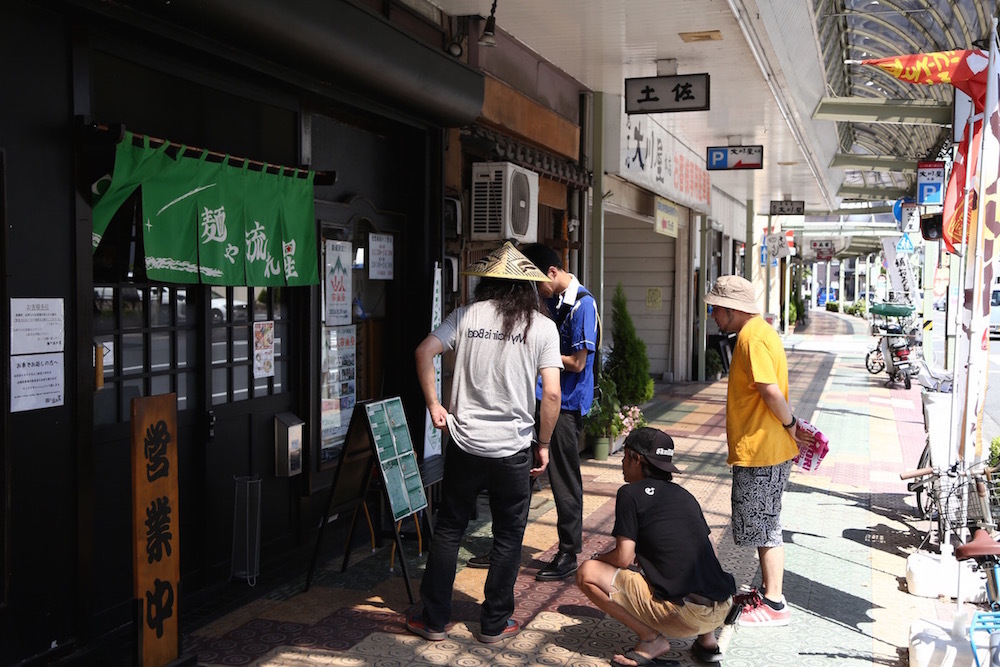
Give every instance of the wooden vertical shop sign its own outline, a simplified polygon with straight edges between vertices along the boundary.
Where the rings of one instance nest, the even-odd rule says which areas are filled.
[[[132,399],[131,406],[132,440],[132,496],[134,594],[136,599],[139,664],[144,667],[161,667],[177,660],[179,653],[179,625],[177,592],[179,580],[179,544],[178,479],[176,425],[176,393]]]

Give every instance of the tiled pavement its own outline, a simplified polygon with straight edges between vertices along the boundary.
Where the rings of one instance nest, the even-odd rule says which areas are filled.
[[[870,341],[864,321],[814,310],[806,327],[787,337],[792,403],[797,415],[814,423],[831,438],[831,451],[818,472],[793,471],[784,509],[786,556],[785,595],[794,613],[789,627],[723,630],[720,638],[729,667],[772,665],[907,665],[908,628],[912,619],[949,619],[954,604],[906,594],[904,558],[920,544],[927,523],[914,521],[914,500],[898,477],[899,470],[914,466],[924,442],[919,389],[886,388],[885,377],[868,375],[863,363]],[[307,594],[302,592],[305,572],[292,575],[234,611],[184,632],[184,651],[203,665],[255,665],[271,667],[431,665],[603,665],[637,641],[630,630],[596,610],[570,581],[540,584],[533,579],[538,566],[552,556],[556,546],[555,511],[547,485],[536,493],[525,537],[515,616],[525,628],[518,636],[488,647],[473,639],[486,571],[462,567],[466,559],[490,548],[488,509],[485,504],[464,545],[455,587],[455,617],[445,642],[432,643],[406,633],[402,616],[410,606],[399,571],[389,574],[389,544],[374,553],[355,547],[350,568],[340,573],[341,551],[333,548]],[[678,481],[700,499],[722,562],[741,584],[760,583],[754,550],[736,548],[729,534],[729,472],[725,462],[725,379],[717,382],[662,385],[644,411],[651,423],[674,436],[683,473]],[[585,554],[610,547],[614,494],[622,481],[619,452],[605,461],[584,460],[585,493]],[[426,558],[409,543],[406,556],[415,589]],[[669,656],[691,666],[690,639],[674,641]]]

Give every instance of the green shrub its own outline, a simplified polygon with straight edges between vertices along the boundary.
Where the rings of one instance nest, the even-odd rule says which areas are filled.
[[[627,299],[622,284],[618,283],[612,303],[612,332],[613,346],[605,367],[608,374],[617,388],[617,397],[620,403],[628,405],[639,405],[652,398],[654,391],[654,384],[649,372],[649,363],[645,343],[639,337],[627,309]]]
[[[792,302],[795,306],[796,317],[793,320],[793,322],[805,321],[807,316],[803,301],[800,297],[795,297]]]
[[[840,307],[838,302],[828,301],[825,305],[827,311],[834,312],[840,312]]]
[[[788,315],[789,323],[794,323],[798,321],[797,314],[798,316],[798,312],[795,300],[791,300],[789,304]]]
[[[1000,436],[993,438],[990,444],[990,452],[987,464],[990,467],[1000,464]]]
[[[597,379],[597,394],[585,421],[585,430],[590,436],[616,438],[620,426],[618,417],[621,406],[617,396],[617,390],[614,382],[606,370],[602,370]]]
[[[709,349],[706,351],[705,366],[706,377],[711,378],[723,372],[723,363],[720,353],[714,349]]]

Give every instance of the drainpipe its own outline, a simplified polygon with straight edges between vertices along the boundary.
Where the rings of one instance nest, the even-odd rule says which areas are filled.
[[[600,308],[602,323],[610,324],[610,316],[605,307],[604,290],[604,215],[603,204],[604,182],[604,114],[605,96],[603,92],[595,92],[593,98],[593,125],[592,130],[593,146],[592,228],[593,232],[591,254],[592,252],[593,269],[591,275],[591,290]]]
[[[754,245],[754,201],[751,199],[746,201],[746,236],[744,250],[744,278],[752,282],[753,259],[755,254],[753,251]]]

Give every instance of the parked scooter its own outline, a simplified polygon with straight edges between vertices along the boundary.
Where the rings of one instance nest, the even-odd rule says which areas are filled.
[[[914,324],[913,317],[914,307],[898,304],[881,303],[873,305],[870,311],[873,317],[873,334],[880,335],[879,349],[884,369],[890,378],[889,382],[901,383],[909,390],[912,384],[911,377],[918,373],[914,349],[920,334],[920,328]],[[869,371],[873,367],[869,363]]]

